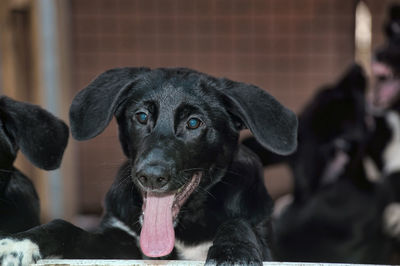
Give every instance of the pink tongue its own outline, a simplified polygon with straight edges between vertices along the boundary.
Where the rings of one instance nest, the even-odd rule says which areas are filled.
[[[175,236],[172,221],[173,221],[172,214],[172,206],[175,196],[174,194],[163,196],[155,195],[151,193],[147,193],[146,206],[144,212],[144,219],[140,237],[140,245],[143,253],[149,257],[159,257],[168,255],[174,249]]]

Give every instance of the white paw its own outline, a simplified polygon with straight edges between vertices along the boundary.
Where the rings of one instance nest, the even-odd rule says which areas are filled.
[[[38,245],[27,239],[22,240],[18,240],[8,238],[0,240],[0,266],[28,266],[33,263],[40,259],[41,257]]]
[[[400,203],[390,203],[385,209],[383,215],[383,224],[385,232],[391,237],[400,238]]]
[[[385,162],[384,169],[385,174],[388,175],[392,173],[400,170],[400,156],[399,158],[400,152],[400,115],[396,112],[390,112],[386,115],[386,119],[388,124],[392,131],[392,137],[389,143],[387,144],[383,153],[384,161]]]

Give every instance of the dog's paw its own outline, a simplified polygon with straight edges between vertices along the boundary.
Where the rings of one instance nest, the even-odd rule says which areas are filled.
[[[262,259],[260,253],[257,248],[250,244],[238,244],[234,245],[230,244],[222,245],[213,245],[209,250],[207,258],[205,265],[251,265],[262,265]]]
[[[38,245],[27,239],[19,240],[9,238],[5,238],[0,240],[0,266],[28,266],[33,263],[34,263],[41,258],[41,256]]]
[[[390,236],[395,238],[400,239],[400,203],[390,203],[385,209],[383,215],[383,221],[384,231]]]
[[[245,260],[231,261],[225,261],[211,260],[207,260],[205,264],[205,266],[217,266],[215,265],[222,266],[228,266],[235,265],[235,266],[239,265],[248,266],[246,265],[253,266],[260,266],[264,264],[261,262],[249,261]]]

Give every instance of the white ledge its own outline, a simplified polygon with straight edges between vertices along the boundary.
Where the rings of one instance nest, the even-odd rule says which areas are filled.
[[[204,265],[204,261],[165,260],[80,260],[58,259],[46,259],[44,260],[40,260],[35,264],[30,265],[33,266],[130,266],[153,265],[175,265],[179,266],[184,265]],[[263,265],[270,266],[280,266],[284,265],[297,266],[305,265],[303,266],[316,265],[327,266],[358,265],[356,264],[351,264],[329,263],[314,263],[292,262],[264,262]]]

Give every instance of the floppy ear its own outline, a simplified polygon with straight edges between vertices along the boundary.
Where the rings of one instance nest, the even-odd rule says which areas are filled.
[[[344,91],[353,92],[359,92],[364,94],[366,89],[367,84],[367,80],[365,76],[365,72],[361,66],[355,63],[354,63],[347,69],[339,81],[336,85],[336,88],[346,90]]]
[[[260,144],[271,151],[281,155],[286,155],[291,153],[296,149],[297,143],[297,129],[298,123],[296,115],[291,111],[283,106],[273,97],[265,91],[255,86],[223,79],[222,81],[223,87],[222,92],[230,99],[232,106],[230,112],[242,120],[242,121],[251,131]]]
[[[14,161],[17,155],[18,149],[15,143],[13,142],[12,137],[7,134],[7,131],[2,120],[4,120],[4,116],[0,109],[0,169],[11,169],[13,166]],[[0,192],[1,194],[1,190],[0,188]],[[2,182],[1,180],[0,183]]]
[[[86,140],[94,137],[101,133],[107,126],[110,122],[115,111],[124,99],[124,95],[137,79],[140,74],[150,71],[150,68],[117,68],[106,71],[97,77],[85,88],[78,93],[74,98],[70,108],[70,123],[72,136],[78,140]]]
[[[2,114],[1,118],[4,127],[11,140],[21,151],[35,166],[46,170],[50,170],[58,168],[61,162],[63,154],[67,144],[69,135],[69,131],[67,126],[64,122],[45,110],[38,106],[13,100],[3,95],[0,99],[0,110]]]

